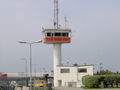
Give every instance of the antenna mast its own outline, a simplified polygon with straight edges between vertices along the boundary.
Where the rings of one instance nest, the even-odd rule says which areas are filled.
[[[58,29],[59,25],[59,19],[58,15],[59,11],[58,6],[58,0],[54,0],[54,28],[57,29]]]

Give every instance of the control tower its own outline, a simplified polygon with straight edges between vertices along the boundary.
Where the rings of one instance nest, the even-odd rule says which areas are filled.
[[[59,29],[59,25],[58,10],[59,12],[58,7],[58,0],[54,0],[54,28],[50,29],[43,29],[43,31],[42,31],[44,36],[42,41],[46,44],[53,44],[53,63],[54,67],[53,65],[54,70],[53,68],[54,76],[54,87],[57,87],[58,85],[57,72],[57,68],[55,67],[60,66],[62,65],[61,62],[61,56],[62,58],[61,52],[61,48],[62,44],[66,43],[70,43],[71,41],[71,29],[63,28],[64,29],[60,28]]]

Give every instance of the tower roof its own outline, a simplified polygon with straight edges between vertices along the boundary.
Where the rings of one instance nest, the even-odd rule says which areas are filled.
[[[71,29],[44,29],[43,32],[71,32]]]

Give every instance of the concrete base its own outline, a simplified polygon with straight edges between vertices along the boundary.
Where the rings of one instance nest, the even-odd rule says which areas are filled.
[[[22,90],[22,87],[15,87],[15,90]]]
[[[29,90],[29,87],[23,87],[23,89],[21,90]]]

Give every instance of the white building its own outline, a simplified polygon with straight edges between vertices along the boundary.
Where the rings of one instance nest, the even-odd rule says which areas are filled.
[[[82,77],[86,75],[93,75],[93,65],[89,65],[81,66],[75,65],[77,66],[59,66],[55,67],[57,68],[57,75],[56,76],[57,80],[56,81],[58,82],[55,82],[57,86],[58,84],[58,87],[81,87],[82,85]]]

